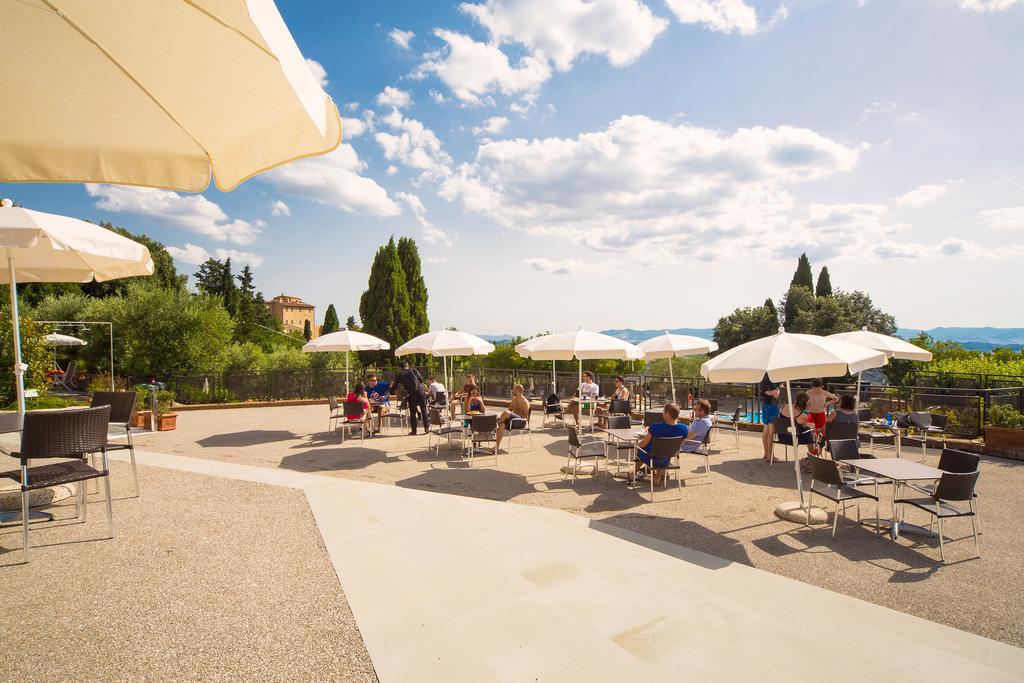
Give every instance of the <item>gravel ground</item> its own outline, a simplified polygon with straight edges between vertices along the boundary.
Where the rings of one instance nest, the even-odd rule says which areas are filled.
[[[113,462],[115,539],[102,541],[107,526],[102,495],[92,494],[87,524],[75,521],[73,504],[54,506],[57,521],[32,526],[32,562],[22,565],[21,526],[0,528],[0,577],[4,607],[0,612],[0,679],[15,681],[99,680],[321,680],[376,681],[373,667],[302,491],[153,468],[140,467],[141,498],[118,498],[131,492],[130,465]]]
[[[1024,559],[1024,520],[1019,515],[1019,491],[1024,489],[1024,463],[984,457],[979,487],[982,516],[981,559],[975,559],[969,521],[953,521],[947,525],[946,564],[940,564],[935,539],[904,536],[896,543],[875,536],[874,530],[841,520],[835,540],[825,527],[806,528],[776,519],[772,512],[779,503],[797,499],[792,463],[770,467],[761,462],[759,435],[742,435],[739,453],[731,434],[720,439],[722,450],[711,457],[713,484],[704,484],[695,459],[680,501],[675,491],[659,491],[656,503],[606,477],[581,477],[572,488],[558,470],[565,462],[566,440],[561,430],[536,431],[532,451],[516,442],[511,453],[497,460],[480,458],[471,468],[458,458],[458,451],[426,452],[426,437],[410,437],[396,425],[388,435],[361,442],[327,435],[326,406],[305,406],[180,412],[177,431],[141,436],[136,443],[152,450],[385,483],[408,487],[562,509],[899,610],[1015,645],[1024,647],[1024,591],[1020,591],[1020,568]],[[889,487],[883,487],[882,517],[888,517]],[[909,511],[908,520],[924,522],[925,516]],[[873,505],[864,507],[864,517],[874,516]],[[930,464],[937,462],[937,450],[929,455]],[[289,560],[288,569],[301,565]]]

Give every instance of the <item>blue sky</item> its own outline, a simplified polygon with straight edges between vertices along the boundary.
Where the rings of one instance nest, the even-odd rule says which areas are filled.
[[[416,237],[424,257],[432,323],[484,333],[525,333],[576,327],[707,327],[736,306],[753,305],[784,292],[799,253],[807,250],[816,269],[828,264],[835,286],[866,291],[903,326],[1024,326],[1020,265],[1024,257],[1024,0],[478,0],[472,3],[279,1],[278,5],[303,54],[321,68],[326,90],[343,111],[345,143],[332,155],[274,170],[225,195],[212,189],[201,195],[75,185],[0,185],[0,193],[35,209],[101,220],[143,231],[171,246],[184,273],[208,254],[252,262],[258,286],[268,298],[284,291],[316,304],[318,317],[333,302],[342,317],[356,312],[374,250],[392,234]]]

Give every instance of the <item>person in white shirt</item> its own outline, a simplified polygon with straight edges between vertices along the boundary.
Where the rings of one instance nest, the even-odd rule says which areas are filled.
[[[445,385],[437,381],[436,376],[431,375],[427,379],[428,389],[431,407],[444,407],[446,395]]]
[[[583,382],[576,393],[580,401],[574,401],[570,403],[565,411],[568,414],[573,416],[577,427],[579,427],[580,421],[580,408],[582,404],[588,410],[593,405],[586,400],[596,401],[599,395],[599,386],[594,380],[593,374],[589,371],[583,371]]]

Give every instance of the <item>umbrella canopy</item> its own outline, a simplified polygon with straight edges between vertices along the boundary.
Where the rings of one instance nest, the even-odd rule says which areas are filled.
[[[71,218],[8,206],[0,206],[0,248],[6,257],[7,268],[0,271],[0,283],[9,284],[11,319],[13,335],[15,381],[19,416],[25,413],[23,374],[27,368],[21,361],[19,318],[16,282],[77,282],[102,281],[126,277],[152,275],[155,266],[146,247],[100,226]]]
[[[77,219],[16,207],[2,206],[0,210],[0,249],[5,249],[7,258],[15,258],[17,282],[78,282],[103,281],[126,277],[152,275],[155,266],[146,247],[103,227]],[[0,283],[10,283],[12,272],[10,268],[0,271]]]
[[[345,329],[322,336],[305,344],[301,349],[305,352],[335,352],[387,350],[391,347],[388,342],[362,332]]]
[[[777,382],[818,377],[837,377],[883,366],[887,363],[886,354],[847,342],[814,335],[786,333],[781,327],[778,334],[749,342],[733,348],[704,363],[701,367],[701,375],[713,382],[758,383],[766,373],[772,381]]]
[[[474,335],[454,330],[442,330],[425,333],[414,338],[398,348],[395,352],[395,356],[401,356],[415,354],[428,354],[437,357],[448,357],[452,356],[486,354],[494,350],[494,344]]]
[[[5,30],[0,45],[0,76],[7,105],[0,110],[0,181],[98,182],[203,191],[212,176],[220,190],[229,190],[253,175],[288,161],[328,152],[341,142],[341,127],[337,108],[321,87],[295,43],[272,0],[168,0],[163,2],[40,0],[0,3],[0,24]]]
[[[649,360],[707,354],[715,351],[719,348],[716,342],[693,336],[671,334],[667,331],[662,335],[646,340],[638,345],[644,352],[645,358]],[[671,361],[669,365],[670,383],[673,403],[677,402],[674,381],[674,369]]]
[[[932,352],[912,344],[900,338],[869,331],[865,326],[860,330],[852,332],[839,333],[827,336],[831,339],[837,339],[882,352],[889,358],[928,362],[932,360]]]
[[[628,342],[611,336],[580,329],[576,331],[539,336],[517,345],[515,349],[521,356],[537,360],[578,360],[599,359],[636,360],[645,358],[641,348]]]
[[[44,336],[44,341],[48,346],[71,347],[77,347],[86,346],[88,342],[73,336],[56,333],[52,333]]]

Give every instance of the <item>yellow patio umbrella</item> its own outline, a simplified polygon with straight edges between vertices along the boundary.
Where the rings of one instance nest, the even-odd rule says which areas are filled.
[[[0,3],[0,80],[5,106],[0,107],[0,182],[91,182],[146,186],[197,192],[207,188],[211,175],[219,189],[228,191],[257,173],[299,158],[326,153],[341,143],[339,112],[305,61],[272,0],[102,0],[22,0]]]

